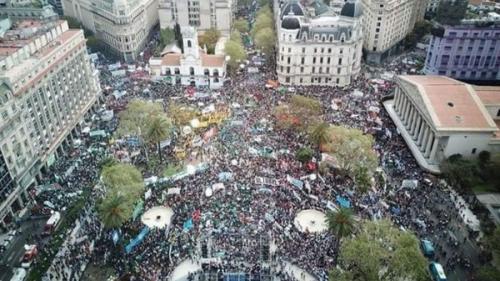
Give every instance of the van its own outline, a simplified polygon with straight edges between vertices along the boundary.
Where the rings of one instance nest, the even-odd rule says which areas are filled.
[[[434,262],[433,262],[429,264],[429,270],[434,281],[447,281],[446,274],[445,276],[444,270],[441,264]]]
[[[55,211],[56,212],[53,212],[51,216],[47,221],[44,227],[43,233],[44,235],[48,235],[52,233],[58,226],[61,218],[61,214],[59,212]]]

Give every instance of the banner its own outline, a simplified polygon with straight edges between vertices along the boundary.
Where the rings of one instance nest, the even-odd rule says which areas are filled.
[[[149,229],[146,225],[137,236],[137,237],[131,240],[129,244],[125,247],[126,253],[128,254],[132,251],[134,247],[141,243],[149,232]]]

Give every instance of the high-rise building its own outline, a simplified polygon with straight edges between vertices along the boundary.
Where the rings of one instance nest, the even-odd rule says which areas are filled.
[[[217,29],[224,35],[228,35],[231,29],[233,14],[236,5],[234,0],[159,0],[159,11],[160,28],[173,28],[177,23],[181,26],[194,26],[198,31],[202,32],[208,29],[213,28]]]
[[[278,39],[277,64],[278,81],[285,85],[309,85],[342,86],[349,85],[353,79],[359,74],[361,65],[363,37],[362,28],[362,8],[361,3],[354,1],[348,1],[343,7],[339,15],[330,9],[306,9],[315,13],[314,18],[297,1],[291,0],[282,4],[277,15],[277,33]]]
[[[429,45],[424,70],[425,74],[433,74],[444,75],[462,80],[483,80],[487,81],[500,80],[500,19],[484,18],[473,20],[463,20],[460,25],[452,26],[437,26],[433,29],[432,36]]]
[[[69,29],[66,21],[43,22],[39,21],[17,21],[3,34],[0,46],[0,179],[2,183],[0,190],[0,225],[4,226],[15,219],[15,214],[27,201],[26,188],[36,183],[36,179],[41,170],[45,170],[64,149],[72,137],[72,132],[99,97],[101,92],[98,80],[98,73],[90,63],[82,30]]]
[[[418,18],[423,17],[422,11],[425,7],[420,5],[420,0],[362,0],[364,13],[363,20],[364,48],[367,54],[367,61],[378,63],[390,55],[400,41],[404,39],[413,29],[414,25]]]
[[[117,54],[127,61],[135,60],[141,52],[146,44],[153,28],[158,22],[158,0],[62,0],[64,15],[78,19],[84,27],[94,32],[97,38],[110,47]]]

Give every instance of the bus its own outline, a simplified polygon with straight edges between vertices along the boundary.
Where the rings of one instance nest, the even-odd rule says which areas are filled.
[[[434,262],[433,262],[429,264],[429,269],[433,280],[436,281],[447,281],[446,274],[445,276],[444,270],[441,264]]]
[[[57,227],[59,224],[61,217],[61,216],[60,212],[54,211],[51,216],[47,221],[44,227],[43,234],[48,235],[52,233]]]

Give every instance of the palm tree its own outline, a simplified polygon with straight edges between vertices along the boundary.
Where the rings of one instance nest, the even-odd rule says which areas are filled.
[[[312,126],[309,136],[311,142],[316,145],[320,146],[329,142],[330,140],[330,136],[329,129],[330,125],[328,123],[322,122]]]
[[[98,209],[101,220],[105,227],[110,229],[113,228],[118,228],[122,226],[129,218],[130,212],[124,199],[122,196],[110,195],[105,198],[100,204]]]
[[[152,119],[148,127],[146,137],[151,144],[156,144],[158,150],[158,154],[160,159],[160,163],[162,163],[161,148],[160,142],[166,139],[170,133],[171,125],[170,121],[166,118],[160,115],[155,115]]]
[[[336,249],[334,259],[334,263],[337,264],[337,260],[338,256],[340,243],[341,239],[348,236],[352,234],[354,230],[354,224],[355,224],[352,211],[350,208],[341,208],[336,212],[327,212],[327,222],[329,231],[334,235],[336,240],[335,243],[335,247]]]

